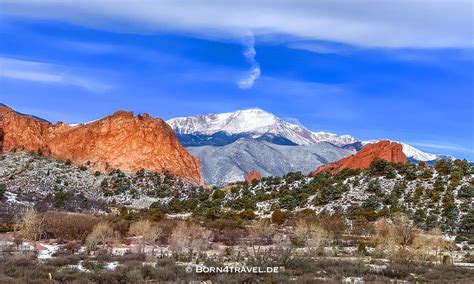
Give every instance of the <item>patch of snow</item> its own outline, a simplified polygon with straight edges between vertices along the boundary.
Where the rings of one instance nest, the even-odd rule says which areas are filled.
[[[109,262],[105,264],[105,268],[109,270],[114,270],[118,267],[119,263],[118,261],[112,261],[114,262]]]
[[[31,204],[30,202],[22,201],[17,200],[17,196],[19,196],[15,193],[11,192],[6,191],[8,192],[5,192],[5,195],[7,199],[7,203],[14,204],[28,205]]]
[[[128,251],[129,253],[130,248],[126,247],[113,247],[112,250],[112,255],[121,256],[125,255]]]
[[[370,269],[378,273],[382,272],[382,271],[387,269],[387,265],[384,264],[384,265],[369,264],[367,265],[371,268]]]
[[[74,127],[80,125],[84,125],[92,123],[97,121],[100,119],[95,119],[97,120],[93,120],[88,122],[81,123],[67,124],[70,126]]]
[[[361,284],[365,283],[362,277],[344,277],[341,282],[344,283],[348,283]]]
[[[60,246],[56,244],[39,244],[43,247],[47,249],[43,250],[39,250],[39,252],[37,258],[40,259],[51,259],[53,254],[60,248]]]
[[[191,216],[192,216],[192,213],[188,212],[189,213],[182,213],[170,214],[166,214],[167,217],[171,219],[186,219]]]

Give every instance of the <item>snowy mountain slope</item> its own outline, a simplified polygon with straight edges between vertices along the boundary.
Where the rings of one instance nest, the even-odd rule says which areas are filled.
[[[346,150],[327,142],[319,142],[312,145],[294,146],[278,145],[264,141],[259,141],[252,139],[240,139],[233,143],[220,147],[212,146],[190,147],[186,148],[191,154],[199,158],[202,164],[202,172],[206,183],[216,185],[223,185],[229,182],[241,181],[245,179],[246,174],[253,170],[257,170],[264,176],[282,176],[289,172],[298,171],[305,173],[309,173],[320,165],[335,161],[355,153],[356,151]]]
[[[298,145],[310,145],[318,142],[325,141],[340,146],[356,142],[357,139],[349,135],[344,135],[340,136],[336,134],[324,132],[313,132],[300,125],[290,123],[270,113],[260,109],[247,109],[229,113],[201,115],[190,117],[183,117],[171,119],[166,122],[180,135],[205,135],[210,136],[220,132],[224,132],[230,136],[247,134],[243,137],[255,139],[265,135],[269,135],[286,139]],[[231,139],[230,143],[234,142]]]
[[[405,143],[401,143],[403,148],[403,151],[407,157],[417,159],[415,160],[422,161],[426,161],[435,160],[438,158],[436,154],[428,153],[422,151],[416,148]]]
[[[252,139],[260,141],[265,141],[280,145],[297,145],[297,144],[285,138],[281,137],[271,134],[263,134],[257,138],[253,138],[251,134],[246,133],[232,134],[228,134],[225,132],[221,131],[215,133],[211,135],[203,134],[184,134],[176,133],[177,138],[184,147],[209,146],[222,146],[230,144],[242,138]]]
[[[244,138],[270,142],[275,144],[284,145],[310,145],[324,141],[342,147],[347,150],[358,150],[366,144],[379,142],[380,140],[359,141],[351,135],[341,135],[325,132],[313,132],[300,125],[290,123],[268,112],[258,109],[239,110],[235,112],[218,114],[200,115],[189,117],[174,118],[167,121],[175,131],[179,140],[185,147],[211,145],[212,146],[223,146],[233,143],[239,139]],[[403,151],[410,160],[421,161],[433,161],[446,158],[446,155],[440,155],[424,152],[412,146],[405,143],[400,142],[403,147]]]

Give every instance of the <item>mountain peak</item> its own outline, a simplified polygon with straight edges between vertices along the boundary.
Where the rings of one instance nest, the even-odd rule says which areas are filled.
[[[267,114],[275,116],[273,114],[260,108],[248,108],[250,109],[246,109],[238,110],[232,113],[239,113],[248,114],[252,113],[261,114]]]
[[[182,117],[171,119],[166,122],[180,135],[213,135],[219,132],[223,132],[229,135],[240,135],[245,134],[252,138],[257,138],[270,135],[275,137],[287,139],[295,144],[302,145],[308,145],[323,141],[326,141],[341,146],[359,141],[353,137],[348,135],[340,136],[332,133],[322,132],[312,132],[300,125],[290,123],[282,119],[271,113],[259,108],[252,108],[250,109],[238,110],[234,112],[216,114],[200,115],[189,117]]]

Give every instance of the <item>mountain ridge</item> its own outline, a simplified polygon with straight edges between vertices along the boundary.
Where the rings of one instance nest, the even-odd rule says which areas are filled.
[[[241,134],[247,134],[246,138],[257,138],[266,135],[272,134],[288,140],[298,145],[308,145],[319,142],[326,141],[338,146],[356,142],[357,139],[349,135],[339,135],[332,133],[320,131],[321,132],[313,132],[302,126],[288,122],[270,113],[259,108],[239,110],[233,112],[215,114],[199,115],[188,117],[179,117],[170,119],[166,121],[178,134],[212,135],[219,132],[223,132],[230,135]]]
[[[433,162],[440,159],[445,159],[450,156],[424,152],[408,144],[401,142],[388,139],[382,139],[361,141],[350,135],[339,135],[323,131],[315,132],[309,130],[303,126],[291,123],[273,114],[259,108],[252,108],[217,114],[198,115],[187,117],[179,117],[170,119],[166,121],[175,131],[179,140],[186,147],[209,146],[223,146],[233,143],[239,139],[244,138],[265,141],[281,145],[309,145],[323,141],[331,143],[341,148],[358,151],[367,144],[376,143],[382,140],[388,140],[399,143],[403,146],[403,152],[411,161],[417,161]],[[245,125],[248,121],[249,125]]]
[[[243,181],[248,174],[253,171],[257,171],[263,176],[283,176],[291,172],[301,171],[305,174],[309,174],[317,166],[336,161],[342,158],[352,155],[355,151],[343,149],[327,142],[321,142],[310,145],[301,145],[295,146],[279,145],[268,142],[242,138],[233,143],[223,146],[211,146],[189,147],[187,149],[192,155],[199,158],[202,164],[202,172],[206,183],[221,186],[231,182]]]

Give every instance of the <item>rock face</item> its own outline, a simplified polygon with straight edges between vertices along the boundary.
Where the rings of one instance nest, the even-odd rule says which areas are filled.
[[[246,178],[246,182],[250,184],[252,184],[253,181],[260,181],[262,178],[261,174],[257,171],[254,170],[249,173],[248,174]]]
[[[132,112],[118,111],[112,115],[87,124],[67,125],[60,122],[53,124],[28,116],[24,116],[5,106],[0,106],[0,138],[1,151],[9,151],[13,149],[22,150],[40,151],[46,155],[80,164],[87,164],[96,169],[108,171],[114,169],[120,169],[126,171],[136,171],[142,169],[157,172],[163,172],[167,171],[173,174],[203,184],[199,160],[190,155],[179,143],[173,130],[161,119],[153,118],[147,114],[134,116]]]
[[[345,168],[356,169],[362,169],[370,167],[371,162],[378,158],[390,162],[399,163],[404,163],[407,161],[407,157],[403,152],[403,148],[400,143],[392,142],[387,140],[383,140],[374,144],[369,144],[364,147],[354,155],[326,165],[321,166],[315,170],[312,174],[323,172],[337,173]]]

